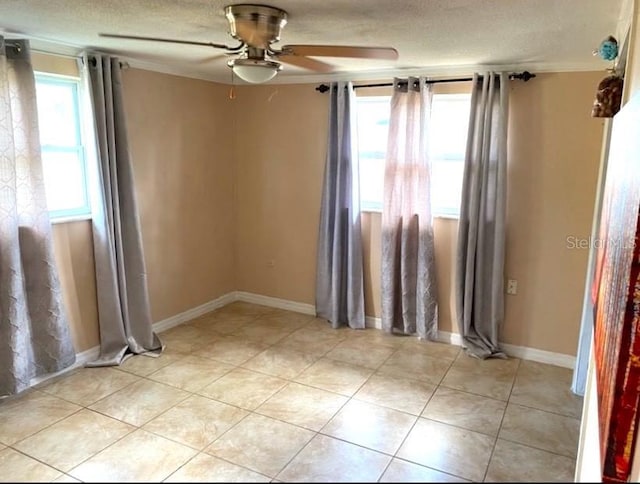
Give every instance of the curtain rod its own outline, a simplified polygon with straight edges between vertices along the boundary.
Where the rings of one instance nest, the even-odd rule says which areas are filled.
[[[5,46],[13,48],[19,53],[22,49],[22,45],[20,43],[13,41],[9,40],[5,40],[4,43]]]
[[[66,58],[73,59],[81,59],[81,55],[65,54],[54,52],[38,49],[31,48],[30,51],[31,53],[35,53]],[[14,40],[4,39],[4,45],[9,47],[14,48],[19,52],[21,51],[22,45]]]
[[[425,80],[425,84],[449,83],[462,82],[468,82],[473,80],[472,76],[465,78],[451,78],[445,79]],[[508,75],[510,80],[518,79],[526,82],[537,76],[527,71],[520,73],[513,73]],[[361,88],[384,87],[394,86],[392,82],[386,82],[384,83],[364,84],[352,86],[355,89]],[[326,84],[321,84],[314,89],[322,94],[330,90],[330,86]],[[402,84],[406,84],[406,81],[399,83]]]

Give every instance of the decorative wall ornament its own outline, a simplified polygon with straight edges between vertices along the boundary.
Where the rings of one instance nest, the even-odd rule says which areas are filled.
[[[610,118],[614,116],[620,109],[623,87],[623,77],[613,74],[602,79],[598,85],[595,99],[592,110],[592,117]]]
[[[602,41],[598,48],[594,53],[600,56],[604,60],[613,61],[617,58],[618,54],[618,43],[615,37],[609,36]]]
[[[593,51],[593,54],[598,56],[604,60],[613,62],[612,68],[606,69],[611,73],[601,81],[598,85],[591,115],[593,117],[608,118],[612,118],[620,109],[623,87],[623,77],[617,73],[617,68],[615,60],[618,56],[619,51],[617,39],[610,35],[602,41],[597,49]]]

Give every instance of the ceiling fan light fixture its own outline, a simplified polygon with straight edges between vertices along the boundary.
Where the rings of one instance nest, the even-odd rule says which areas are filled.
[[[268,60],[245,58],[231,60],[228,65],[238,77],[247,82],[254,84],[258,84],[266,82],[275,77],[279,70],[281,70],[281,65],[277,62]]]

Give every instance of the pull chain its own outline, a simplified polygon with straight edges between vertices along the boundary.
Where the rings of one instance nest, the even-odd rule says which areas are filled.
[[[231,71],[231,86],[229,92],[229,98],[230,100],[234,100],[236,98],[235,89],[235,81],[233,69]]]

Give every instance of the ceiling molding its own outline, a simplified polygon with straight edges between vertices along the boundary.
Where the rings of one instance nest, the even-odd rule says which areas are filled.
[[[285,75],[280,74],[266,84],[280,85],[289,84],[308,84],[348,80],[358,81],[388,80],[398,77],[418,76],[435,77],[469,76],[475,72],[492,71],[522,71],[527,70],[533,73],[556,72],[577,72],[606,70],[606,65],[596,65],[591,57],[589,60],[581,63],[526,63],[444,66],[363,71],[348,73]],[[118,57],[134,68],[227,85],[253,85],[236,78],[231,83],[231,73],[223,79],[218,75],[207,73],[200,69],[189,69],[168,63],[162,63],[115,53],[110,53]],[[0,29],[0,34],[9,38],[27,38],[31,41],[32,49],[36,52],[44,54],[71,57],[80,57],[84,51],[93,51],[97,52],[101,50],[70,44],[64,44],[33,36],[24,36],[14,32],[4,32]]]
[[[340,81],[361,81],[390,80],[396,77],[423,76],[435,78],[440,77],[459,77],[470,76],[475,72],[498,71],[520,72],[525,70],[535,73],[570,72],[584,72],[605,71],[608,65],[596,65],[592,60],[588,62],[568,64],[564,63],[517,63],[502,65],[473,65],[429,67],[409,69],[398,69],[365,71],[350,73],[339,73],[316,75],[278,75],[272,80],[262,85],[310,84]],[[173,75],[229,85],[254,86],[237,78],[232,84],[230,76],[225,79],[197,71],[186,70],[177,66],[159,64],[154,62],[121,56],[120,58],[128,63],[130,67]]]

